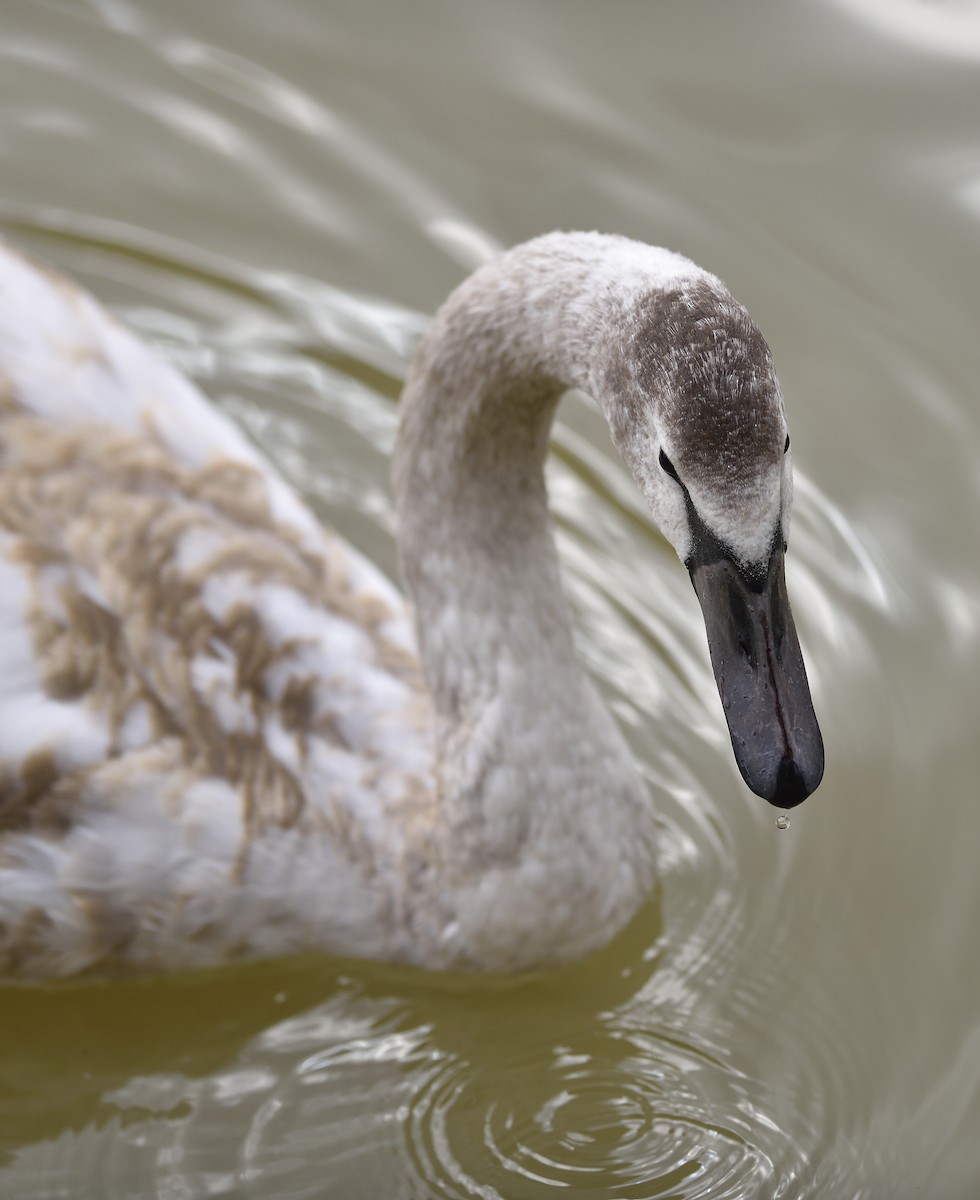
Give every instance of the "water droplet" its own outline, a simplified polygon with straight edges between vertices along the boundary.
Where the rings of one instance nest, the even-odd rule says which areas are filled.
[[[787,830],[790,826],[790,820],[788,816],[784,815],[777,816],[775,824],[778,830]]]

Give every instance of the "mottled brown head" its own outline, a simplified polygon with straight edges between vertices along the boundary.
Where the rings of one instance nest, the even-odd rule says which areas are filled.
[[[702,281],[651,298],[637,313],[636,346],[640,368],[637,383],[658,404],[658,422],[668,435],[672,454],[694,485],[729,489],[753,486],[761,468],[779,462],[786,434],[782,402],[768,345],[747,311],[726,292]]]
[[[704,615],[712,663],[740,771],[752,790],[782,808],[798,804],[817,787],[823,772],[823,747],[785,587],[783,557],[791,502],[792,476],[783,403],[769,348],[745,309],[712,276],[699,276],[655,292],[631,308],[627,327],[607,350],[605,403],[614,437],[658,523],[689,569]]]
[[[736,561],[763,571],[779,527],[788,525],[792,478],[785,452],[788,438],[782,398],[768,345],[749,315],[714,277],[701,273],[672,287],[653,290],[630,306],[618,331],[602,353],[601,389],[613,436],[661,528],[686,563],[692,552],[692,532],[685,503],[659,465],[662,453],[676,472],[705,527],[728,547]]]

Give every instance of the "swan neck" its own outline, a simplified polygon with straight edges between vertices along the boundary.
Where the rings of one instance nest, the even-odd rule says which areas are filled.
[[[680,256],[621,238],[595,234],[551,234],[514,249],[475,272],[445,302],[419,345],[403,394],[399,436],[393,463],[393,486],[399,513],[399,549],[403,580],[414,605],[423,665],[439,712],[456,716],[470,692],[499,691],[498,669],[509,660],[549,669],[556,687],[566,686],[574,658],[549,519],[543,472],[550,428],[559,397],[571,386],[588,391],[599,404],[617,435],[616,348],[641,302],[699,270]]]
[[[418,348],[404,390],[392,479],[399,520],[399,554],[402,579],[413,606],[419,649],[434,709],[439,831],[455,845],[454,878],[480,877],[492,862],[514,903],[541,912],[540,879],[549,879],[545,910],[559,912],[574,894],[576,919],[559,933],[545,921],[529,939],[545,957],[576,952],[619,927],[649,891],[654,872],[654,836],[642,785],[621,732],[577,663],[543,480],[549,433],[558,399],[568,387],[582,387],[599,403],[616,435],[616,349],[638,301],[691,265],[667,252],[600,235],[550,235],[505,254],[465,281],[438,312]],[[482,892],[474,884],[472,912],[460,894],[457,934],[468,945],[477,937],[490,939],[481,952],[489,959],[510,954],[503,935],[495,951]],[[602,882],[592,895],[581,890],[586,875]]]

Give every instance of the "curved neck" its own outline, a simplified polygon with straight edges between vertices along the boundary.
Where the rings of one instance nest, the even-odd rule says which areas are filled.
[[[560,961],[609,939],[649,893],[655,873],[655,835],[646,795],[621,732],[577,664],[551,529],[543,473],[550,426],[561,391],[576,385],[590,392],[605,413],[618,445],[631,423],[623,417],[624,372],[636,366],[628,349],[646,300],[704,273],[675,254],[596,234],[549,235],[511,251],[464,282],[438,313],[419,347],[405,388],[392,479],[399,515],[399,554],[403,580],[414,605],[420,653],[436,714],[436,809],[437,832],[425,853],[426,873],[439,897],[456,895],[454,914],[441,935],[440,955],[455,941],[460,956],[513,967],[521,961]],[[437,846],[452,846],[452,862],[441,869],[431,860]],[[514,921],[523,929],[515,949]]]
[[[547,672],[551,693],[558,694],[577,676],[548,513],[543,470],[551,423],[559,396],[571,386],[590,392],[615,428],[616,350],[641,300],[702,272],[683,257],[621,238],[594,234],[551,234],[520,246],[490,263],[462,284],[437,314],[420,345],[403,394],[400,430],[393,468],[393,485],[400,516],[399,545],[403,579],[414,603],[423,665],[439,714],[454,721],[471,711],[473,704],[503,694],[508,669],[520,672],[526,690],[535,671]]]

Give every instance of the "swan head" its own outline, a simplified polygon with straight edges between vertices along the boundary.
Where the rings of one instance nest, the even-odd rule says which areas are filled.
[[[756,325],[720,282],[709,276],[654,295],[635,306],[629,332],[605,361],[617,363],[605,379],[612,433],[657,523],[689,571],[703,613],[711,661],[740,771],[749,788],[776,806],[787,809],[801,803],[820,784],[824,762],[823,746],[786,590],[784,571],[792,495],[792,462],[784,407],[769,348]]]

